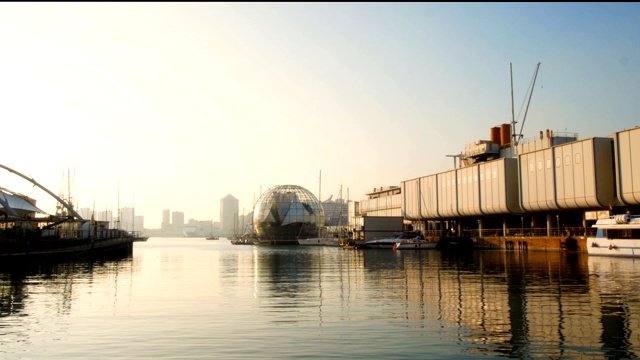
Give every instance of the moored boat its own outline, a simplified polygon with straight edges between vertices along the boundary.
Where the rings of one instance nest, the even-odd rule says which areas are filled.
[[[258,245],[259,243],[260,242],[256,239],[252,238],[248,239],[240,239],[230,240],[231,244],[236,245]]]
[[[438,242],[431,242],[424,239],[408,239],[406,240],[402,240],[398,242],[393,246],[393,250],[410,250],[431,249],[436,249]]]
[[[417,232],[408,232],[398,233],[389,238],[378,239],[365,242],[365,246],[371,248],[382,248],[391,249],[399,242],[409,240],[415,240],[424,239],[421,233],[416,231]]]
[[[231,244],[236,245],[258,245],[261,243],[260,242],[255,235],[255,234],[251,233],[247,233],[239,237],[232,239],[230,239]]]
[[[147,241],[149,237],[145,235],[144,236],[141,232],[135,231],[133,231],[128,233],[128,236],[131,237],[134,242],[145,241]]]
[[[298,239],[298,244],[306,246],[333,246],[337,247],[341,246],[339,237],[316,237],[318,238]]]
[[[590,256],[640,257],[640,216],[627,214],[615,215],[607,219],[600,219],[592,226],[597,229],[595,237],[587,237],[587,251]]]
[[[47,256],[61,256],[122,250],[131,253],[134,241],[139,241],[144,237],[119,229],[111,229],[107,221],[89,220],[84,219],[75,211],[71,205],[32,179],[1,164],[0,167],[25,179],[49,194],[61,205],[55,215],[48,215],[43,211],[36,207],[36,201],[26,196],[0,187],[0,254],[0,258],[7,259],[11,258]]]

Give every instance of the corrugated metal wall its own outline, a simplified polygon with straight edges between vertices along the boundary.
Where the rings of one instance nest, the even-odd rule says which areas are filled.
[[[479,174],[479,165],[472,165],[463,168],[457,169],[458,206],[458,213],[463,216],[482,215],[480,207]]]
[[[438,216],[443,218],[450,217],[456,217],[460,216],[458,209],[458,204],[457,187],[456,183],[457,179],[456,174],[456,170],[452,170],[444,173],[437,174],[437,183],[439,187],[437,205],[438,203]]]
[[[630,205],[640,205],[640,128],[636,128],[615,133],[613,137],[615,142],[615,157],[617,185],[618,192],[617,196],[619,201],[623,204]]]
[[[614,170],[611,138],[592,138],[560,145],[552,148],[555,161],[555,174],[556,202],[561,209],[583,209],[607,207],[614,202]]]
[[[401,182],[402,215],[409,220],[440,219],[470,216],[512,214],[547,211],[607,208],[612,205],[640,205],[640,127],[618,132],[611,138],[599,137],[565,143],[553,147],[522,154],[515,158],[502,158],[415,179]]]
[[[556,202],[555,177],[555,169],[552,148],[519,155],[519,174],[521,181],[521,206],[526,211],[541,211],[558,210],[559,208]]]

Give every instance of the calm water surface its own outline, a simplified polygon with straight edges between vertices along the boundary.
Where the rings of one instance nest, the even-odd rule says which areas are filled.
[[[133,256],[0,268],[0,358],[15,359],[260,359],[302,358],[317,359],[341,358],[450,359],[496,357],[570,359],[577,358],[632,358],[640,354],[640,260],[598,258],[566,253],[479,251],[469,254],[446,254],[438,251],[344,250],[339,248],[235,246],[225,239],[210,242],[202,238],[154,238],[134,245]]]

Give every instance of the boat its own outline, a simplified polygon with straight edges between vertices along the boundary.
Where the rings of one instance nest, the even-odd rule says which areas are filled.
[[[334,246],[338,247],[341,246],[339,237],[335,236],[336,237],[320,237],[304,239],[298,239],[299,245],[310,246]]]
[[[253,237],[240,237],[242,238],[231,240],[230,239],[231,244],[236,245],[259,245],[260,243],[258,239]]]
[[[347,233],[346,226],[343,225],[342,220],[343,215],[342,208],[343,210],[342,201],[342,186],[336,201],[340,205],[338,215],[337,213],[338,222],[337,226],[324,226],[318,233],[318,237],[303,239],[298,239],[298,244],[305,246],[322,246],[339,247],[343,246],[343,239]],[[336,215],[335,213],[330,216],[335,219]],[[331,199],[333,195],[331,195],[327,201]],[[333,210],[335,212],[335,206]]]
[[[371,248],[382,248],[391,249],[399,242],[410,240],[417,240],[424,239],[420,231],[414,232],[404,232],[395,234],[391,237],[387,238],[372,240],[365,242],[365,246]]]
[[[402,240],[396,243],[395,244],[392,249],[394,250],[409,250],[432,249],[436,249],[438,242],[433,242],[423,239],[409,239],[405,240]]]
[[[4,188],[0,188],[0,241],[0,259],[8,260],[46,256],[63,256],[100,253],[110,251],[120,250],[131,253],[134,241],[143,237],[135,236],[125,230],[109,228],[109,221],[97,221],[92,216],[90,220],[84,219],[74,210],[71,204],[53,193],[33,179],[1,164],[0,167],[27,180],[50,195],[58,201],[56,214],[48,215],[43,211],[36,207],[36,200],[32,199],[27,196]]]
[[[322,229],[322,230],[318,232],[318,236],[313,238],[298,239],[298,244],[304,246],[334,246],[338,247],[341,246],[340,239],[337,234],[333,234],[328,232],[326,227]]]
[[[138,231],[133,231],[128,233],[128,236],[130,236],[134,242],[140,242],[147,241],[149,237],[145,235]]]
[[[208,237],[204,238],[207,240],[219,240],[219,236],[210,236]]]
[[[231,244],[236,245],[259,245],[260,243],[259,239],[258,239],[253,231],[244,234],[233,239],[230,239]]]
[[[628,257],[640,257],[640,216],[627,214],[619,214],[606,219],[599,219],[592,227],[597,229],[595,237],[587,237],[587,251],[589,256],[605,256]]]

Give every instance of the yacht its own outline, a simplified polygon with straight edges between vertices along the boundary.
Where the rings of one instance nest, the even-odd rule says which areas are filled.
[[[608,219],[599,219],[593,227],[597,229],[596,236],[587,238],[587,251],[590,256],[640,257],[640,216],[627,214],[613,215]]]
[[[420,231],[414,232],[408,232],[398,233],[389,238],[378,239],[365,242],[365,246],[371,248],[380,248],[393,249],[396,243],[408,240],[416,240],[420,239],[425,240]]]

